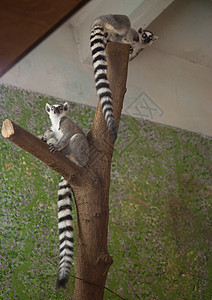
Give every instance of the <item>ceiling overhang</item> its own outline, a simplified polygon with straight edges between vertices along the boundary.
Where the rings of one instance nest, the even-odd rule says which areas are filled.
[[[50,34],[75,13],[85,4],[90,0],[34,0],[36,1],[28,0],[1,0],[0,5],[0,77],[4,74],[34,48]]]

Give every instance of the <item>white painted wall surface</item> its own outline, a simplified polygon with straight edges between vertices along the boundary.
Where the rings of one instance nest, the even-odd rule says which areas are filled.
[[[211,32],[212,28],[212,1],[208,0],[177,0],[164,11],[150,26],[151,30],[159,35],[159,38],[152,48],[148,49],[134,61],[129,65],[129,80],[135,87],[134,91],[140,87],[154,102],[160,108],[154,117],[150,116],[152,120],[212,136],[212,36]],[[159,113],[160,109],[163,113]]]
[[[158,41],[150,48],[145,49],[136,59],[129,64],[127,91],[124,104],[124,112],[136,116],[141,116],[150,120],[202,133],[208,135],[212,135],[212,124],[211,120],[212,104],[212,36],[211,32],[212,26],[212,0],[177,0],[160,14],[149,27],[155,34],[159,35]],[[61,98],[65,100],[69,100],[95,106],[97,102],[92,66],[88,65],[89,61],[87,54],[89,50],[77,39],[78,33],[76,27],[77,15],[55,32],[5,75],[1,78],[1,82]],[[137,28],[146,24],[168,5],[166,1],[149,0],[149,7],[146,0],[134,0],[130,1],[116,0],[110,12],[128,14]],[[97,15],[105,14],[101,2],[107,3],[109,2],[98,0],[101,5],[95,8]],[[93,17],[87,10],[82,18],[88,23],[92,23]],[[142,14],[142,4],[147,12]],[[82,52],[78,51],[79,45]],[[79,22],[83,21],[78,17]]]

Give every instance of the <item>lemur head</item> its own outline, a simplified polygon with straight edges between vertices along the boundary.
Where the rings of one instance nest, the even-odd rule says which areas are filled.
[[[140,42],[143,46],[144,47],[151,46],[154,41],[158,39],[158,36],[155,36],[152,32],[148,30],[143,30],[141,27],[138,31],[139,38]]]
[[[46,111],[49,115],[49,117],[54,119],[57,118],[61,118],[66,115],[66,114],[68,110],[68,103],[66,102],[63,104],[57,104],[51,105],[47,103],[46,104],[46,108],[45,106]]]

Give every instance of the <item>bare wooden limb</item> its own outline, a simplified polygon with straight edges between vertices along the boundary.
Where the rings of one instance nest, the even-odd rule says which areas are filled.
[[[77,173],[82,173],[82,170],[73,163],[62,154],[58,152],[53,154],[48,150],[48,145],[27,131],[8,119],[3,122],[2,129],[2,136],[8,139],[23,149],[30,153],[43,162],[50,168],[59,173],[63,176],[68,179]]]
[[[118,128],[122,109],[124,97],[126,90],[126,86],[128,66],[128,61],[129,45],[125,44],[116,43],[108,43],[106,51],[108,67],[107,70],[108,79],[110,83],[110,88],[112,92],[113,102],[113,106],[116,124]],[[99,100],[91,132],[95,137],[95,142],[100,142],[101,145],[103,140],[106,142],[109,148],[113,151],[113,146],[110,141],[109,135],[106,123],[103,115],[100,101]]]
[[[84,299],[88,300],[99,299],[103,299],[104,292],[104,288],[109,268],[113,261],[107,250],[107,241],[109,210],[109,200],[110,172],[113,148],[102,111],[101,105],[99,101],[97,108],[91,132],[88,135],[91,153],[93,153],[93,159],[89,158],[88,169],[95,174],[98,181],[98,186],[92,185],[88,188],[82,190],[74,189],[78,214],[77,235],[77,246],[76,253],[77,257],[76,268],[76,277],[82,278],[86,281],[76,279],[73,300]],[[113,97],[113,104],[116,123],[118,125],[119,123],[126,87],[128,61],[129,53],[129,45],[114,43],[109,43],[106,50],[108,66],[108,76]],[[86,282],[92,282],[92,285]]]

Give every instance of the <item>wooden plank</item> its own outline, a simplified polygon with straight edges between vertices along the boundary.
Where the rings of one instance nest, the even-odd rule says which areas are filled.
[[[43,40],[85,4],[90,0],[10,0],[1,0],[0,3],[0,77],[6,72]]]

